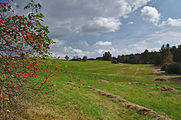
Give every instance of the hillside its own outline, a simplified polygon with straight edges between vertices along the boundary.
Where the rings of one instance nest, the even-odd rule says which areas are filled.
[[[57,66],[66,68],[69,73],[73,71],[69,76],[68,73],[59,72],[55,77],[56,85],[58,92],[52,100],[46,99],[45,98],[46,104],[38,99],[35,100],[37,105],[31,107],[28,111],[23,118],[36,120],[53,119],[58,120],[62,119],[81,120],[97,120],[95,119],[104,120],[119,120],[121,119],[126,120],[130,120],[141,119],[148,120],[152,118],[148,115],[143,115],[137,111],[131,108],[127,107],[122,103],[111,98],[110,95],[106,95],[107,93],[121,98],[132,103],[146,108],[151,109],[161,116],[165,116],[171,119],[180,120],[181,116],[180,112],[181,110],[181,76],[171,75],[167,75],[160,71],[158,67],[155,67],[151,65],[139,64],[140,65],[132,64],[111,64],[110,62],[102,61],[89,61],[85,62],[71,61],[62,61],[63,65],[58,63]],[[168,81],[154,81],[155,78],[163,78]],[[73,80],[72,85],[66,83],[71,79]],[[163,89],[165,88],[161,86],[169,86],[168,89]],[[87,88],[87,85],[94,89],[94,90]],[[100,90],[101,91],[105,94],[100,94]],[[76,87],[73,87],[75,83]]]

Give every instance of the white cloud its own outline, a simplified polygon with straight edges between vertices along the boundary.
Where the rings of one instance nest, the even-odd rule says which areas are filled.
[[[42,8],[41,12],[45,15],[45,19],[44,17],[45,22],[49,27],[51,31],[51,36],[58,38],[64,36],[69,36],[73,34],[80,34],[86,32],[91,32],[89,33],[96,32],[100,33],[105,32],[113,32],[119,29],[120,22],[119,17],[128,18],[130,13],[145,5],[152,0],[53,0],[53,2],[50,0],[35,0],[42,4]],[[28,1],[16,0],[17,4],[20,4],[20,6],[24,6],[21,4],[26,4],[27,2]],[[103,22],[105,25],[100,24],[99,22]],[[17,11],[21,13],[22,13],[22,10]],[[89,24],[86,23],[89,21]],[[94,25],[98,25],[99,26],[94,26]]]
[[[75,49],[70,46],[68,47],[64,47],[64,51],[70,56],[79,56],[80,57],[86,55],[86,52],[80,49]]]
[[[146,49],[150,50],[151,51],[158,51],[161,47],[164,43],[165,44],[169,43],[171,46],[180,44],[181,32],[171,31],[159,31],[161,32],[157,32],[149,35],[145,38],[146,39],[139,42],[129,45],[127,48],[130,52],[131,53],[135,53],[139,52],[138,53],[142,52]]]
[[[129,24],[128,25],[134,24],[135,23],[131,21],[127,23]]]
[[[88,42],[83,40],[79,40],[78,42],[75,42],[82,47],[88,47],[89,46]]]
[[[144,5],[145,5],[152,0],[128,0],[131,5],[133,10],[137,10],[138,8],[143,6]]]
[[[147,4],[147,3],[152,0],[54,0],[53,2],[49,0],[44,0],[40,2],[43,4],[43,10],[42,10],[45,15],[46,16],[45,21],[50,27],[51,32],[52,36],[56,37],[69,36],[73,34],[79,34],[87,32],[88,33],[94,33],[113,32],[119,29],[119,27],[121,23],[119,19],[121,17],[128,17],[130,13]]]
[[[107,41],[103,42],[104,41],[99,41],[95,43],[95,46],[108,46],[112,45],[112,42]]]
[[[145,40],[152,42],[157,42],[158,43],[159,42],[160,43],[159,46],[162,44],[164,44],[168,43],[172,45],[180,44],[181,32],[175,31],[160,31],[159,33],[155,33],[148,36],[147,35],[147,39]]]
[[[53,44],[53,46],[58,47],[62,46],[65,42],[65,41],[57,39],[52,39],[54,40],[52,41],[57,43]]]
[[[173,31],[163,30],[164,31],[155,32],[148,35],[144,37],[142,37],[138,40],[137,38],[135,42],[131,42],[127,45],[120,47],[121,46],[114,47],[116,46],[105,46],[103,45],[113,44],[108,42],[110,41],[104,41],[106,42],[100,41],[102,42],[98,41],[104,46],[96,46],[95,48],[95,44],[92,46],[89,45],[90,49],[84,49],[82,48],[78,49],[71,47],[74,45],[65,47],[61,46],[56,48],[52,52],[58,56],[58,55],[64,57],[67,55],[71,58],[74,56],[78,56],[81,57],[85,55],[86,56],[91,57],[102,56],[105,52],[110,51],[110,53],[114,56],[125,54],[138,53],[140,53],[147,49],[150,51],[158,51],[160,48],[162,44],[164,44],[169,43],[171,46],[180,44],[181,32],[177,31]]]
[[[97,33],[102,32],[114,32],[118,30],[120,25],[121,25],[121,21],[120,23],[119,19],[111,18],[112,17],[107,18],[103,17],[97,17],[93,18],[93,20],[89,21],[88,24],[86,24],[84,25],[82,30],[85,32]]]
[[[157,25],[160,19],[160,13],[156,10],[158,9],[149,6],[145,6],[141,11],[141,15],[143,19],[143,20],[151,22],[156,25]]]
[[[122,52],[120,51],[123,51],[112,47],[111,48],[103,49],[96,49],[95,52],[97,54],[99,54],[99,56],[102,56],[104,53],[109,51],[112,55],[112,56],[116,56],[121,54]]]
[[[163,22],[158,26],[162,27],[166,26],[171,27],[177,27],[181,26],[181,19],[175,19],[169,18],[165,21],[161,21]]]
[[[137,52],[139,52],[137,53],[142,52],[146,49],[148,49],[148,45],[147,41],[144,40],[130,45],[128,47],[128,50],[129,48],[132,53],[133,53]]]

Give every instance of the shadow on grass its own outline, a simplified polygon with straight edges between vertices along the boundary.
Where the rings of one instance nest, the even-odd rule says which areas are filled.
[[[154,75],[159,76],[167,75],[167,74],[163,72],[161,73],[147,73],[143,75],[149,75],[156,76]]]
[[[177,84],[181,85],[181,77],[176,77],[172,78],[169,78],[168,80],[173,83],[176,84]]]

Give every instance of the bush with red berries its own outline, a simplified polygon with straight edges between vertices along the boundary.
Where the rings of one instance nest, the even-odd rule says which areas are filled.
[[[40,93],[43,94],[48,94],[54,96],[57,89],[54,88],[54,84],[52,83],[51,78],[55,75],[55,71],[59,71],[59,68],[53,65],[57,61],[50,59],[50,54],[48,50],[53,42],[48,36],[49,30],[48,32],[48,27],[41,25],[42,21],[43,15],[37,11],[42,7],[39,3],[37,4],[32,0],[25,8],[31,11],[27,16],[23,15],[14,15],[14,13],[11,5],[11,1],[6,3],[0,3],[0,119],[10,119],[15,114],[19,112],[19,105],[18,100],[23,99],[29,96],[33,96]]]

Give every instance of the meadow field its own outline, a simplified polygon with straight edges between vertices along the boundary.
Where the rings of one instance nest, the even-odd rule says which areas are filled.
[[[24,119],[37,120],[151,120],[152,118],[146,115],[142,115],[135,110],[129,108],[124,106],[124,105],[108,96],[100,94],[94,90],[87,88],[87,86],[119,97],[132,103],[146,108],[151,109],[161,116],[165,116],[171,119],[176,120],[181,120],[181,76],[175,75],[167,75],[163,72],[157,67],[147,64],[111,64],[111,62],[105,61],[88,61],[84,62],[72,61],[62,61],[62,64],[57,64],[58,67],[64,69],[68,71],[68,73],[62,72],[56,72],[55,80],[55,84],[58,91],[54,97],[50,99],[46,97],[44,100],[38,98],[34,99],[32,103],[29,101],[30,108],[27,112],[23,117]],[[171,89],[166,90],[158,89],[162,86],[169,86]],[[163,78],[168,81],[155,81],[155,78]],[[66,82],[70,80],[74,81],[68,85]]]

